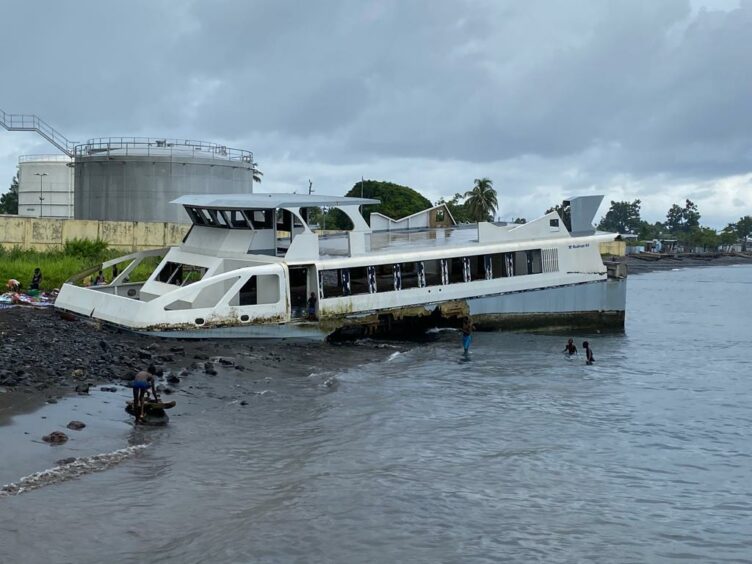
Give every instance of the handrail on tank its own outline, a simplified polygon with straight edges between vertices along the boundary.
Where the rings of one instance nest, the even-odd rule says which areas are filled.
[[[189,151],[193,157],[238,161],[254,165],[253,153],[250,151],[232,148],[215,143],[194,140],[163,138],[133,137],[107,137],[90,139],[86,143],[75,145],[75,157],[84,157],[96,155],[111,155],[114,151],[117,156],[128,155],[139,156],[185,154]]]
[[[71,162],[72,158],[66,155],[52,154],[36,154],[32,155],[23,155],[19,156],[18,161],[19,163],[30,162]]]

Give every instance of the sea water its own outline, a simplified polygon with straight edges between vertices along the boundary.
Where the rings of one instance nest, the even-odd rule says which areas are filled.
[[[429,344],[407,345],[378,363],[357,363],[358,348],[348,349],[353,367],[336,372],[323,365],[269,379],[250,372],[224,371],[214,378],[198,374],[188,377],[202,385],[175,395],[179,403],[167,429],[134,429],[120,410],[105,409],[106,432],[87,453],[86,441],[78,440],[79,457],[131,449],[115,463],[0,499],[0,562],[534,562],[749,562],[752,558],[752,373],[751,369],[752,267],[740,265],[643,274],[629,278],[627,326],[624,333],[562,335],[475,333],[469,359],[463,359],[460,334],[446,331]],[[18,445],[19,460],[5,447],[0,464],[0,483],[16,483],[34,469],[28,446]],[[569,361],[562,353],[568,336],[574,337],[581,354]],[[581,341],[590,341],[597,362],[586,367]],[[30,424],[39,413],[18,417],[14,425]]]

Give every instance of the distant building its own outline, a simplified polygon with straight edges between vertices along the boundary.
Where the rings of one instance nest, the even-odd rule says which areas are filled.
[[[389,231],[413,229],[422,229],[454,226],[456,223],[449,209],[446,204],[441,204],[418,212],[406,217],[396,220],[377,212],[370,213],[370,224],[372,231]]]
[[[27,217],[56,218],[72,218],[74,214],[74,172],[72,166],[72,159],[65,155],[29,155],[19,157],[18,172],[19,187],[18,194],[19,202],[17,215]]]

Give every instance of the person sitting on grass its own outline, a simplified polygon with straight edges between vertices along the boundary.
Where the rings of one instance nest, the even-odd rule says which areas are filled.
[[[16,292],[16,293],[20,291],[20,284],[18,280],[12,278],[8,280],[6,285],[7,289],[11,292]]]
[[[145,371],[141,371],[136,374],[133,381],[133,412],[136,419],[136,423],[144,423],[145,396],[149,387],[155,400],[159,400],[155,385],[156,368],[152,363]]]
[[[94,285],[106,285],[106,281],[102,270],[100,270],[94,282]]]
[[[38,291],[40,290],[40,286],[42,279],[42,275],[41,271],[38,266],[34,271],[32,279],[29,289]]]

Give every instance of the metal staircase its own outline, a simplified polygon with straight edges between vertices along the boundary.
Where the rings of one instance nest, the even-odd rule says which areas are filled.
[[[35,131],[56,147],[61,151],[70,157],[74,157],[74,148],[76,143],[69,140],[64,136],[36,115],[32,114],[10,114],[0,109],[0,126],[9,131]]]

